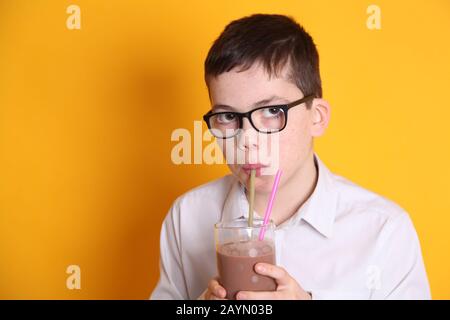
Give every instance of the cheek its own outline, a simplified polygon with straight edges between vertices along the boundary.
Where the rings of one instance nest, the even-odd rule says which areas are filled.
[[[300,160],[307,153],[311,146],[312,138],[309,132],[306,120],[296,119],[289,119],[293,121],[291,121],[283,132],[280,136],[280,158],[283,164],[290,164],[286,162],[294,162]]]

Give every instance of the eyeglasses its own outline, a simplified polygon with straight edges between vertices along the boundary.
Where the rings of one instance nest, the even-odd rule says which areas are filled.
[[[244,113],[232,112],[227,111],[214,113],[210,111],[203,116],[203,118],[212,134],[216,137],[222,139],[230,138],[236,136],[243,129],[243,119],[247,118],[254,129],[261,133],[269,134],[282,131],[286,126],[287,122],[288,110],[312,99],[315,95],[309,95],[288,104],[259,107]]]

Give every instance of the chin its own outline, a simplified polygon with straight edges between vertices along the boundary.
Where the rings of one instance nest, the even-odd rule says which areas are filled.
[[[273,176],[261,176],[255,179],[255,192],[262,193],[270,193],[272,189],[273,185]]]

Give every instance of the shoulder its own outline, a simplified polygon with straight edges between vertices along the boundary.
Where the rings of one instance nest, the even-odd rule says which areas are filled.
[[[235,180],[234,176],[230,175],[225,176],[198,186],[188,191],[176,198],[169,212],[168,216],[175,220],[179,220],[180,216],[184,216],[186,218],[195,218],[199,216],[206,218],[206,216],[216,215],[215,213],[221,211],[226,198]]]
[[[366,215],[370,215],[384,221],[400,220],[408,218],[408,212],[399,205],[386,197],[369,190],[343,177],[334,174],[334,181],[338,195],[338,215],[355,215],[359,214]]]
[[[336,222],[346,222],[352,224],[357,229],[365,230],[368,236],[380,237],[384,238],[394,236],[398,238],[401,237],[404,241],[417,240],[417,234],[409,213],[399,205],[386,197],[364,188],[349,180],[340,176],[334,175],[334,180],[339,200],[337,204]]]
[[[225,198],[235,179],[231,174],[226,176],[222,177],[204,184],[198,186],[188,191],[181,195],[175,200],[174,205],[178,205],[179,207],[195,205],[204,205],[211,202],[216,204],[225,200]]]
[[[420,244],[417,233],[412,220],[408,212],[395,202],[387,198],[372,191],[366,189],[340,176],[335,176],[336,189],[338,194],[337,210],[335,219],[335,223],[342,226],[347,226],[346,230],[351,230],[356,234],[364,234],[368,241],[375,241],[384,251],[387,245],[391,250],[404,251],[406,247],[412,253],[416,251]]]

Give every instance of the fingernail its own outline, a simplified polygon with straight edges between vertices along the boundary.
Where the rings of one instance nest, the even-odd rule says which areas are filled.
[[[237,300],[246,300],[247,298],[247,296],[243,293],[238,293],[237,298]]]
[[[264,266],[260,265],[258,265],[256,266],[257,270],[257,271],[262,272],[266,271],[265,270]]]

